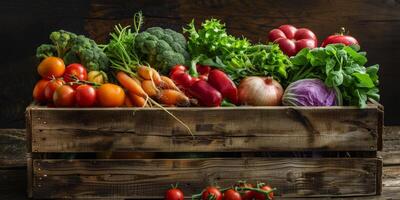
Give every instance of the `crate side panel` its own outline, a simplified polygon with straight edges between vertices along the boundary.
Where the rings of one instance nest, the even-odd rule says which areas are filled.
[[[357,109],[352,107],[317,108],[312,109],[283,107],[261,108],[247,108],[224,109],[196,108],[170,109],[170,112],[187,124],[194,133],[195,139],[191,136],[185,127],[165,112],[159,109],[42,109],[38,108],[32,110],[32,146],[33,152],[97,152],[109,150],[116,151],[189,152],[219,152],[272,151],[307,151],[311,150],[330,151],[376,151],[378,135],[378,113],[376,108]]]
[[[376,194],[377,160],[373,158],[252,158],[243,159],[214,158],[210,159],[180,159],[170,160],[160,159],[138,160],[34,160],[34,182],[33,197],[38,198],[77,198],[82,197],[86,198],[105,197],[146,199],[144,198],[162,198],[164,191],[177,181],[187,196],[199,192],[207,185],[217,183],[222,187],[226,187],[238,180],[246,180],[250,182],[262,181],[267,182],[279,189],[278,195],[289,197],[297,197],[308,196],[312,197],[329,196],[363,196]]]

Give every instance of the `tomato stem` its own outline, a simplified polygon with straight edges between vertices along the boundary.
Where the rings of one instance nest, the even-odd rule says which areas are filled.
[[[83,80],[79,80],[75,75],[71,75],[71,78],[75,81],[69,83],[73,85],[74,84],[80,85],[87,84],[91,85],[95,87],[99,87],[103,84],[101,84],[94,82]]]
[[[340,30],[339,35],[345,35],[346,33],[346,31],[345,27],[341,27]]]

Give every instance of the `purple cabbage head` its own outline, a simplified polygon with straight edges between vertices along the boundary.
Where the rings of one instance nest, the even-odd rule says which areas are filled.
[[[284,93],[282,100],[283,105],[290,106],[333,106],[337,105],[336,96],[335,90],[326,86],[321,80],[317,79],[302,79],[289,84]]]

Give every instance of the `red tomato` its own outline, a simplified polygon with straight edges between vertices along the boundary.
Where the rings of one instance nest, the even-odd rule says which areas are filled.
[[[223,200],[242,200],[240,193],[234,190],[234,189],[230,189],[226,191],[225,191],[223,195]]]
[[[250,190],[248,190],[241,192],[241,194],[242,200],[253,200],[255,195],[255,192]],[[241,182],[239,182],[239,183],[235,185],[239,187],[253,188],[253,185],[249,183]]]
[[[222,195],[218,188],[211,186],[207,187],[202,193],[202,198],[200,199],[204,200],[208,200],[213,196],[214,196],[214,200],[222,200]]]
[[[173,74],[178,71],[183,71],[184,73],[187,69],[185,66],[181,65],[175,65],[175,66],[171,68],[170,72],[170,76]]]
[[[171,78],[175,83],[176,84],[180,87],[187,88],[192,84],[192,78],[189,74],[184,71],[175,71],[172,75],[171,73]]]
[[[63,76],[65,82],[69,83],[70,82],[74,82],[73,76],[74,77],[75,77],[79,80],[87,80],[87,72],[85,68],[80,64],[76,63],[75,63],[68,65]],[[73,87],[75,88],[79,86],[80,85],[74,85]]]
[[[63,74],[65,70],[65,66],[64,62],[61,58],[55,57],[48,57],[44,59],[43,59],[41,63],[39,65],[37,69],[38,73],[44,78],[50,79],[54,77],[61,77]]]
[[[76,94],[75,98],[76,102],[79,107],[91,107],[95,105],[96,101],[96,91],[92,86],[88,85],[81,85],[76,88]]]
[[[45,97],[48,102],[51,102],[53,99],[53,95],[55,90],[59,87],[65,84],[65,82],[61,79],[53,79],[55,80],[51,80],[46,86],[44,92]]]
[[[53,95],[53,101],[55,106],[58,107],[69,107],[74,106],[75,100],[75,95],[76,93],[74,89],[70,86],[66,85],[62,85],[56,89]]]
[[[281,49],[286,55],[291,56],[296,55],[301,49],[306,48],[313,48],[317,47],[317,38],[315,34],[310,30],[305,28],[301,28],[297,29],[297,28],[291,25],[281,25],[278,29],[274,29],[270,31],[268,37],[270,41],[279,44]]]
[[[46,86],[49,82],[49,80],[43,79],[41,80],[39,80],[35,85],[33,91],[33,99],[38,102],[41,103],[42,103],[46,102],[46,98],[44,93]]]
[[[327,46],[329,44],[334,44],[341,43],[348,46],[353,45],[357,45],[359,44],[357,40],[353,37],[348,35],[344,35],[345,30],[346,29],[342,28],[341,33],[333,35],[328,36],[323,42],[321,45],[323,47]]]
[[[184,200],[184,195],[182,191],[180,189],[176,188],[171,188],[173,189],[169,189],[166,193],[165,196],[165,200]]]
[[[265,200],[266,198],[267,197],[263,194],[256,192],[255,193],[255,199],[258,200]],[[268,191],[272,189],[270,186],[266,185],[263,186],[259,188],[262,190],[267,191]],[[268,194],[269,198],[269,199],[273,199],[274,197],[274,193],[272,192]]]

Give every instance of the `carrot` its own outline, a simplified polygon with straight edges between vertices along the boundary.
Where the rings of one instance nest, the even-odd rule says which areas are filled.
[[[146,66],[139,66],[137,70],[137,72],[143,79],[148,80],[153,80],[156,85],[160,84],[161,80],[161,78],[158,72],[154,69],[150,67]]]
[[[166,90],[161,90],[158,95],[158,100],[163,104],[169,105],[184,106],[189,106],[190,104],[189,98],[185,95],[182,92],[170,89],[164,89]]]
[[[130,92],[128,92],[129,97],[133,105],[133,106],[138,107],[147,107],[147,105],[146,98],[144,98]]]
[[[159,86],[160,88],[165,89],[171,89],[179,91],[178,87],[176,85],[173,81],[173,80],[166,76],[161,76],[161,82]]]
[[[119,71],[116,76],[117,79],[120,84],[131,93],[135,94],[141,97],[147,97],[147,95],[142,88],[141,85],[128,75],[125,73],[121,71]]]
[[[141,84],[141,85],[143,89],[147,94],[148,95],[151,97],[153,97],[157,95],[159,91],[156,87],[154,83],[150,80],[143,80]]]
[[[124,105],[127,107],[133,107],[134,106],[132,102],[128,96],[125,96],[125,100]]]

